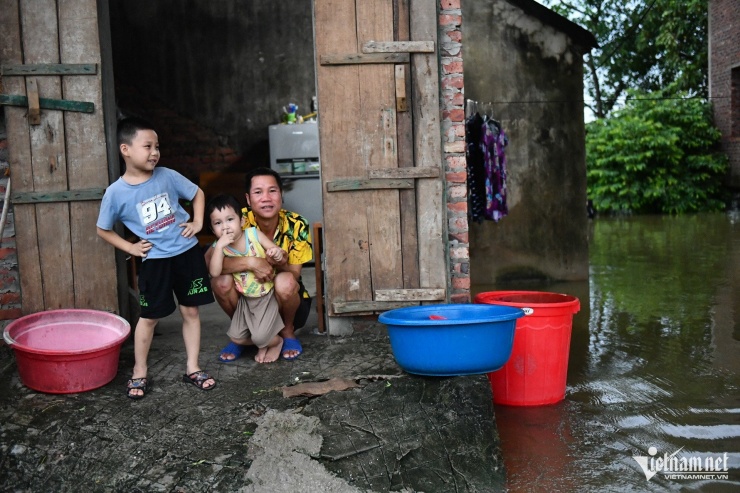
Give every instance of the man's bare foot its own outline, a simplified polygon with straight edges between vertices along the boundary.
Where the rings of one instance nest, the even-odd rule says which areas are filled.
[[[259,349],[255,359],[258,363],[270,363],[278,360],[280,356],[281,351],[283,344],[283,340],[281,337],[277,336],[279,340],[278,343],[271,346],[267,346]]]

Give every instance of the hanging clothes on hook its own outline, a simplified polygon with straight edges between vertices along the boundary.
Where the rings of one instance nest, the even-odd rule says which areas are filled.
[[[508,144],[508,140],[500,123],[487,114],[482,117],[478,111],[478,103],[472,100],[468,100],[466,106],[466,153],[468,176],[468,210],[470,219],[477,222],[488,220],[498,221],[508,214],[508,208],[506,202],[506,165],[505,148]]]
[[[506,201],[506,167],[505,148],[508,144],[508,140],[499,123],[491,118],[484,118],[481,146],[483,150],[486,176],[486,204],[484,217],[497,222],[508,214],[508,209]]]
[[[466,120],[466,151],[467,171],[468,193],[468,214],[470,219],[476,222],[483,222],[486,206],[486,191],[485,187],[486,179],[484,159],[484,154],[480,144],[482,139],[483,119],[476,109]]]

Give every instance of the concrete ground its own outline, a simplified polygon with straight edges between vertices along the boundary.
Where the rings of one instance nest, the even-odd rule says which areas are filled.
[[[26,388],[20,380],[11,347],[0,344],[0,490],[12,492],[303,492],[491,492],[504,490],[504,474],[489,385],[485,375],[441,378],[415,376],[404,372],[395,363],[385,328],[373,318],[358,320],[351,336],[339,337],[318,334],[315,310],[305,328],[297,332],[305,351],[297,360],[261,365],[252,360],[256,351],[248,351],[237,362],[226,364],[217,361],[218,352],[226,343],[227,318],[215,303],[202,309],[201,367],[217,379],[217,387],[207,393],[181,381],[185,363],[179,313],[160,321],[148,360],[153,387],[144,400],[135,401],[125,398],[124,387],[133,366],[133,342],[130,336],[121,349],[118,375],[103,388],[76,394],[42,394]],[[308,282],[314,273],[309,268],[304,276]]]

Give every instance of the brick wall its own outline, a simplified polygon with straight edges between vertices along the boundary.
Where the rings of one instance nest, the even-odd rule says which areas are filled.
[[[740,122],[736,121],[740,113],[740,87],[733,87],[733,68],[735,72],[735,84],[739,84],[740,58],[740,21],[740,3],[736,0],[709,0],[710,70],[710,97],[713,104],[715,123],[722,133],[722,149],[729,155],[731,169],[730,184],[733,188],[740,189],[740,127]],[[733,124],[736,130],[733,137]]]
[[[447,212],[448,226],[448,249],[450,258],[451,302],[464,303],[471,301],[469,266],[470,262],[467,199],[467,177],[465,151],[464,101],[463,82],[462,23],[461,0],[440,0],[439,27],[440,70],[443,151],[445,163]]]
[[[14,217],[12,211],[12,204],[9,204],[9,208],[0,240],[0,321],[4,321],[21,317],[21,301],[15,233]],[[9,164],[8,159],[8,146],[5,128],[4,113],[0,106],[0,209],[2,208],[7,189]]]

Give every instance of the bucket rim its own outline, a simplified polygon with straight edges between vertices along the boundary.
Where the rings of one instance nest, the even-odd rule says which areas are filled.
[[[505,306],[510,306],[524,308],[528,307],[533,308],[568,308],[573,307],[577,312],[580,308],[580,302],[578,298],[572,295],[562,293],[542,291],[520,290],[508,290],[504,291],[495,291],[481,292],[474,296],[474,303],[479,304],[495,304]],[[508,297],[525,297],[530,296],[533,298],[553,297],[553,300],[544,302],[540,301],[512,300],[504,299]]]
[[[488,304],[480,304],[460,303],[454,304],[424,305],[398,308],[381,313],[378,319],[383,324],[395,326],[420,326],[443,327],[453,325],[464,325],[511,321],[523,317],[525,312],[517,307]],[[480,313],[472,313],[473,317],[461,319],[450,319],[446,318],[430,319],[431,315],[443,315],[445,311],[462,309],[477,312],[488,312],[485,316]],[[402,314],[414,314],[423,318],[401,318]],[[482,309],[477,307],[489,307]],[[496,310],[490,310],[493,306]]]
[[[101,310],[87,309],[56,309],[37,312],[26,315],[12,321],[3,329],[3,337],[5,341],[12,349],[32,354],[48,356],[63,356],[84,355],[104,351],[122,344],[129,336],[131,332],[131,327],[129,322],[125,319],[117,314]],[[91,314],[105,318],[111,318],[120,322],[125,330],[117,337],[112,341],[106,344],[92,348],[66,350],[48,349],[37,348],[23,344],[15,340],[11,332],[24,323],[34,319],[42,319],[47,315],[51,313],[61,313],[59,312],[79,314]]]

